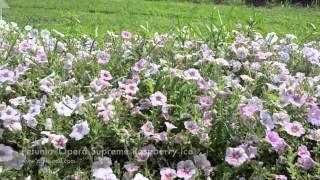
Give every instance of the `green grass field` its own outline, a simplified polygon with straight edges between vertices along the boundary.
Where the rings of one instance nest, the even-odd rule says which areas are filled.
[[[219,13],[224,24],[229,28],[233,28],[237,22],[244,24],[252,17],[257,22],[256,27],[260,32],[269,32],[273,31],[282,34],[291,33],[299,35],[303,35],[306,31],[307,24],[312,23],[319,27],[320,23],[320,13],[319,9],[295,8],[283,8],[279,7],[273,8],[253,8],[241,6],[229,6],[223,5],[215,6],[212,4],[197,4],[167,1],[126,0],[28,0],[7,0],[11,8],[4,10],[4,15],[5,19],[18,22],[22,25],[28,23],[43,28],[54,28],[62,31],[66,31],[74,21],[72,17],[77,17],[81,22],[79,28],[80,32],[91,33],[98,27],[100,33],[108,30],[117,31],[125,30],[134,31],[141,29],[140,25],[146,26],[153,32],[173,32],[178,25],[187,25],[200,26],[211,23],[220,24]]]

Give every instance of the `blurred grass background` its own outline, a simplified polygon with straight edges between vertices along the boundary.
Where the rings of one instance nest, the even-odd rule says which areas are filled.
[[[219,13],[223,22],[228,28],[233,29],[238,22],[245,25],[250,18],[256,23],[254,27],[263,33],[270,32],[276,32],[282,34],[292,33],[303,36],[308,29],[308,24],[312,23],[316,29],[320,27],[320,12],[318,8],[284,7],[279,6],[271,8],[259,8],[249,7],[237,4],[227,5],[214,5],[211,1],[203,0],[204,3],[191,3],[180,0],[87,0],[7,0],[10,9],[4,9],[4,19],[17,22],[21,25],[30,24],[40,28],[54,28],[61,31],[69,30],[72,25],[77,24],[75,18],[81,22],[77,25],[80,32],[91,34],[97,29],[101,33],[110,30],[118,32],[125,30],[136,32],[141,29],[140,24],[146,27],[152,32],[173,32],[178,25],[190,25],[200,27],[206,24],[220,24]]]

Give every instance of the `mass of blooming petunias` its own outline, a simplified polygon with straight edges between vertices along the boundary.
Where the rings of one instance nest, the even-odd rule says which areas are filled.
[[[19,28],[17,24],[0,21],[0,132],[1,137],[0,156],[3,177],[22,177],[28,179],[43,177],[50,179],[88,179],[92,178],[101,180],[132,179],[136,180],[159,179],[163,180],[184,179],[275,179],[279,180],[294,179],[319,179],[320,142],[320,110],[319,106],[320,90],[320,43],[316,41],[301,43],[298,38],[290,34],[281,39],[274,33],[268,33],[265,37],[254,31],[247,32],[245,28],[232,31],[216,38],[196,38],[188,27],[184,27],[175,34],[135,34],[125,31],[119,34],[108,32],[98,40],[87,35],[77,36],[56,31],[38,30],[30,26]],[[124,150],[126,154],[94,153],[111,149]],[[87,153],[80,154],[68,153],[58,153],[64,150],[82,151]],[[51,153],[33,154],[29,150],[45,150]],[[54,160],[73,160],[68,163],[58,163]]]

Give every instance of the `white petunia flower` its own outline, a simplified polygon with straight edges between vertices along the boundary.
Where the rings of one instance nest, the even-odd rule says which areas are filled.
[[[71,137],[78,141],[79,140],[80,140],[86,135],[90,132],[90,129],[87,121],[85,121],[74,125],[72,128],[73,129],[71,135],[70,133],[70,137]]]

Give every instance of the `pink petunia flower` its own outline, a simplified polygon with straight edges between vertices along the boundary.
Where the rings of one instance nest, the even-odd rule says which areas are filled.
[[[248,56],[249,52],[248,49],[247,49],[243,47],[238,47],[240,48],[236,49],[235,54],[236,52],[236,56],[240,59],[244,59]]]
[[[138,162],[145,162],[153,155],[156,150],[155,146],[151,144],[150,144],[146,146],[145,146],[140,149],[136,155],[136,157]]]
[[[163,94],[161,92],[157,91],[157,92],[151,95],[150,98],[150,99],[152,106],[162,106],[166,105],[167,101],[167,97]]]
[[[124,39],[131,39],[132,37],[132,33],[127,31],[123,31],[121,34],[121,37]]]
[[[177,176],[180,178],[187,179],[191,179],[196,173],[196,168],[194,164],[191,160],[187,160],[185,161],[180,161],[177,165]]]
[[[149,64],[147,60],[143,59],[139,60],[139,61],[135,63],[131,69],[133,70],[131,71],[138,72],[142,72],[140,71],[145,70],[148,65]]]
[[[231,165],[235,167],[239,167],[240,166],[248,160],[248,157],[244,149],[241,147],[234,148],[228,147],[226,153],[225,161],[230,165]]]
[[[209,176],[213,170],[213,168],[210,161],[208,160],[206,155],[204,154],[198,154],[200,155],[195,155],[194,157],[194,161],[197,167],[201,169],[204,173],[205,176]]]
[[[258,110],[256,106],[251,104],[247,105],[242,104],[241,106],[240,104],[240,114],[243,116],[251,118],[254,116],[257,111]]]
[[[115,108],[114,106],[109,104],[103,105],[100,104],[102,103],[99,103],[98,112],[99,110],[98,115],[103,118],[104,122],[108,122],[112,120],[113,119],[115,114],[114,110]]]
[[[100,78],[101,80],[108,81],[112,80],[113,77],[112,76],[110,72],[106,70],[101,70],[100,74]]]
[[[307,136],[305,136],[309,139],[320,142],[320,129],[316,129],[318,130],[311,130]]]
[[[305,145],[300,145],[298,148],[298,153],[297,151],[298,156],[303,157],[310,157],[311,155],[308,149]]]
[[[99,64],[106,64],[108,63],[110,59],[110,55],[106,52],[102,51],[98,51],[100,52],[97,52],[96,57],[98,61]]]
[[[165,167],[166,168],[161,168],[160,172],[161,178],[161,180],[174,180],[177,176],[176,170],[175,170],[171,168]]]
[[[290,118],[288,114],[284,112],[277,112],[279,113],[274,113],[272,117],[275,122],[275,124],[279,124],[279,125],[283,126],[288,123],[290,122]]]
[[[146,177],[140,173],[137,173],[133,179],[131,180],[148,180],[150,179]]]
[[[260,122],[265,126],[266,126],[267,129],[273,129],[274,127],[275,122],[274,121],[268,111],[264,110],[263,109],[260,113],[260,117],[261,121]]]
[[[284,175],[275,175],[275,180],[287,180],[287,177]]]
[[[154,128],[152,122],[148,121],[141,127],[141,129],[144,135],[148,137],[154,135]]]
[[[318,108],[314,107],[313,107],[309,110],[308,115],[308,119],[307,117],[308,122],[312,123],[311,124],[316,126],[320,126],[320,110]]]
[[[166,131],[169,132],[173,129],[176,129],[177,127],[171,123],[167,122],[165,122],[166,127]]]
[[[263,108],[262,101],[256,97],[251,98],[247,104],[243,104],[243,103],[239,105],[239,109],[241,116],[245,117],[246,118],[254,118],[254,117],[257,112],[262,110]]]
[[[213,98],[210,96],[201,96],[199,99],[200,107],[201,105],[202,109],[206,109],[213,104]]]
[[[129,162],[127,162],[124,166],[124,167],[128,173],[129,172],[131,174],[137,171],[138,171],[139,167],[139,165],[138,167],[135,163]]]
[[[306,156],[307,157],[299,157],[297,161],[297,166],[298,166],[306,170],[313,169],[311,168],[315,167],[316,164],[314,160],[310,157]]]
[[[13,98],[9,100],[10,104],[11,104],[16,107],[21,105],[25,104],[26,100],[26,97],[24,96],[18,96],[20,97]]]
[[[47,135],[48,137],[48,141],[57,149],[65,149],[66,145],[66,144],[68,140],[64,135],[58,135],[44,132],[43,134]]]
[[[192,68],[190,69],[189,69],[185,71],[184,72],[184,78],[187,80],[197,80],[202,79],[202,78],[198,70],[193,68]]]
[[[117,179],[113,173],[113,172],[110,166],[112,165],[112,163],[111,159],[107,157],[103,157],[96,161],[92,164],[92,169],[93,175],[91,175],[97,179],[117,180],[115,179]]]
[[[36,58],[37,62],[41,64],[45,64],[44,65],[48,63],[47,55],[46,54],[43,50],[39,50],[37,53]]]
[[[95,79],[90,83],[90,87],[96,92],[98,92],[106,88],[106,87],[110,87],[111,85],[110,83],[101,79]]]
[[[300,137],[305,133],[305,129],[303,128],[302,124],[296,121],[293,121],[295,122],[285,124],[284,127],[285,131],[289,134],[293,136]]]
[[[135,95],[139,90],[138,85],[135,83],[129,83],[125,85],[124,89],[126,94],[128,94]]]
[[[196,135],[198,133],[199,129],[199,127],[197,123],[193,121],[185,121],[184,124],[185,127],[191,134]]]
[[[49,78],[45,78],[39,81],[40,85],[40,90],[44,92],[45,92],[50,95],[53,94],[54,89],[56,88],[53,80]]]
[[[152,138],[157,142],[163,142],[168,140],[167,133],[168,132],[162,132],[158,133],[155,133]]]
[[[265,140],[270,144],[271,144],[272,148],[276,151],[278,152],[282,152],[285,149],[286,145],[285,141],[280,137],[278,133],[273,131],[268,130],[267,129],[266,134]]]

